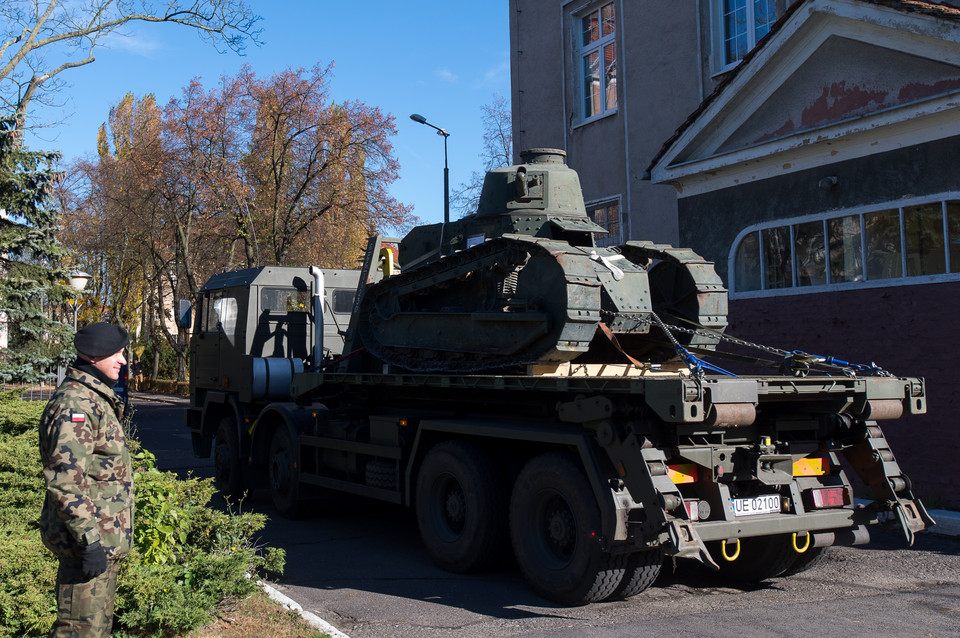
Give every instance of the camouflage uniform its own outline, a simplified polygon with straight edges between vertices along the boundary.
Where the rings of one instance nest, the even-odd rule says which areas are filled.
[[[132,470],[121,422],[123,403],[109,387],[92,375],[71,367],[65,379],[47,405],[40,422],[40,452],[47,489],[40,525],[42,541],[60,560],[57,587],[59,617],[50,635],[110,635],[118,562],[131,548],[134,503]],[[85,581],[80,568],[82,547],[96,542],[101,543],[107,557],[107,572]]]

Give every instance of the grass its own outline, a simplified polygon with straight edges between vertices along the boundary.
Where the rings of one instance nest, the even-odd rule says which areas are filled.
[[[269,636],[273,638],[329,638],[328,634],[320,632],[310,625],[295,612],[288,610],[269,598],[262,592],[258,592],[233,605],[222,606],[218,612],[216,620],[204,627],[188,634],[185,638],[247,638],[255,636]]]

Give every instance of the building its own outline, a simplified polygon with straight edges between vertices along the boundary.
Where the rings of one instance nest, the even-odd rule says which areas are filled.
[[[952,3],[911,0],[802,0],[788,4],[769,0],[704,0],[679,3],[513,0],[511,30],[514,49],[514,138],[517,146],[560,146],[581,175],[586,200],[595,204],[615,200],[620,206],[619,238],[663,240],[690,247],[715,262],[730,291],[730,333],[761,343],[878,365],[895,373],[927,378],[929,414],[901,420],[887,434],[919,493],[938,504],[960,506],[960,473],[948,470],[960,452],[955,391],[960,382],[951,360],[954,339],[949,318],[960,308],[960,177],[953,158],[960,154],[960,10]]]

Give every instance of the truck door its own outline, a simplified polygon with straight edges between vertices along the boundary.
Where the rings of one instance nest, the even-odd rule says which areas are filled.
[[[215,290],[207,293],[202,297],[199,323],[198,346],[196,354],[197,376],[196,382],[199,387],[215,388],[220,386],[221,374],[221,350],[233,342],[237,319],[237,299],[229,294],[225,295],[223,290]],[[225,345],[224,340],[229,341]]]

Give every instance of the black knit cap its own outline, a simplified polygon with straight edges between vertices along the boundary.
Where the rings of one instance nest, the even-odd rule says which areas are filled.
[[[75,334],[74,344],[78,353],[91,357],[105,357],[115,354],[126,346],[129,342],[129,336],[128,331],[119,326],[103,322],[86,325]]]

